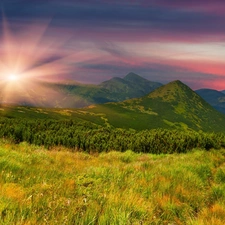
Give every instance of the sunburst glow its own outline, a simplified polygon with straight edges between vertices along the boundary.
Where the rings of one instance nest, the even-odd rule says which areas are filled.
[[[22,25],[18,28],[12,27],[11,28],[5,18],[3,18],[2,31],[3,35],[0,38],[0,87],[1,91],[0,98],[0,102],[12,102],[14,103],[21,102],[31,103],[37,106],[47,94],[49,100],[56,97],[57,93],[55,93],[46,86],[48,85],[43,85],[43,82],[56,82],[60,79],[62,75],[70,73],[69,65],[64,64],[64,59],[67,59],[72,56],[70,49],[63,50],[63,48],[71,37],[65,36],[59,37],[54,36],[54,33],[48,32],[49,26],[49,21],[44,24],[33,24],[29,26]]]
[[[11,74],[6,78],[10,81],[17,81],[19,79],[18,75],[14,74]]]

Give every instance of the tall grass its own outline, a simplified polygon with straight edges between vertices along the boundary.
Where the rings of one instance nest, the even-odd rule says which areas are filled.
[[[135,153],[129,150],[123,153],[115,151],[93,155],[80,152],[71,153],[65,149],[50,151],[23,143],[15,145],[3,141],[0,145],[0,224],[19,224],[23,225],[34,224],[113,224],[186,224],[191,225],[204,224],[224,224],[225,218],[225,149],[207,151],[196,149],[186,154],[158,155]]]

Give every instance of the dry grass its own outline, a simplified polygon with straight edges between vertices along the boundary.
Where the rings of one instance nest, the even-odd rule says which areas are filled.
[[[30,146],[25,143],[14,145],[4,142],[0,143],[0,206],[1,224],[105,224],[186,224],[190,225],[201,224],[224,224],[225,218],[225,149],[209,151],[195,150],[187,154],[161,155],[137,154],[130,151],[122,153],[115,151],[93,155],[80,152],[72,153],[64,149],[50,151],[34,146]]]

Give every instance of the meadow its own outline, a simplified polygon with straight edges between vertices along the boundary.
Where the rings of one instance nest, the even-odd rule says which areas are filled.
[[[212,149],[208,151],[196,148],[186,153],[160,154],[135,153],[130,150],[123,152],[114,151],[97,153],[72,152],[64,147],[58,147],[48,150],[43,147],[28,144],[24,142],[17,144],[2,139],[0,143],[0,224],[9,225],[14,224],[18,225],[45,224],[91,224],[109,225],[142,224],[160,224],[215,225],[225,224],[225,149]]]

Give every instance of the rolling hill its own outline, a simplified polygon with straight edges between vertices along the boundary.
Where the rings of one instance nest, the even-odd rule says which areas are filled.
[[[210,89],[198,89],[200,90],[196,90],[196,93],[201,96],[204,100],[214,107],[214,108],[220,112],[225,114],[225,93],[216,90]]]

